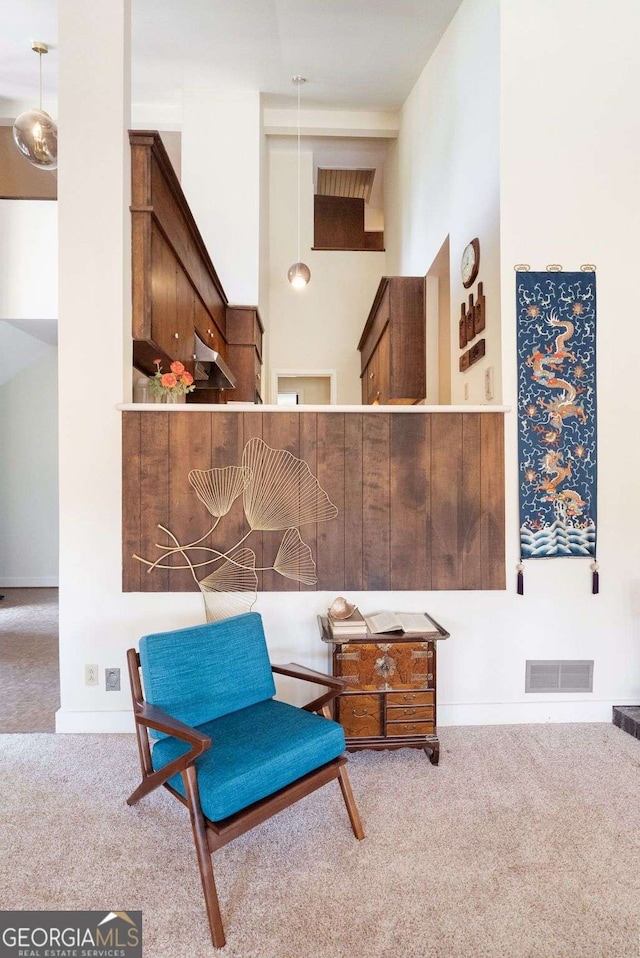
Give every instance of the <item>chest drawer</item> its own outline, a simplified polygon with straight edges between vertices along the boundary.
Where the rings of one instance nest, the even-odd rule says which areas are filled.
[[[435,733],[435,725],[433,721],[429,722],[425,721],[417,721],[413,722],[387,722],[387,737],[397,737],[415,735],[431,735]]]
[[[343,727],[346,737],[359,737],[378,736],[382,734],[382,706],[381,695],[354,695],[342,694],[338,700],[337,719]]]
[[[387,706],[390,707],[426,705],[435,705],[435,691],[404,691],[402,692],[391,692],[387,694]]]
[[[435,710],[434,706],[416,705],[389,707],[389,703],[387,703],[387,722],[392,722],[404,720],[416,721],[417,720],[424,720],[435,721]]]

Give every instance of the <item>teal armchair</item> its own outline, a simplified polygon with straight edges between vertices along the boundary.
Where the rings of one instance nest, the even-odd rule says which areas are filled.
[[[142,781],[127,801],[130,806],[161,785],[188,808],[213,944],[223,948],[225,937],[213,873],[212,852],[327,783],[337,778],[356,839],[365,838],[346,770],[345,740],[342,727],[330,719],[329,702],[340,693],[344,681],[295,665],[271,666],[260,616],[254,612],[215,623],[142,637],[139,651],[127,651]],[[276,700],[273,671],[326,687],[326,691],[301,709]]]

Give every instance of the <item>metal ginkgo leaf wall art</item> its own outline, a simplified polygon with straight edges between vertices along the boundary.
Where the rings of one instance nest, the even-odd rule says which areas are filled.
[[[286,450],[271,448],[259,438],[252,438],[243,448],[242,465],[189,471],[188,482],[215,521],[203,535],[189,543],[180,543],[175,535],[163,525],[158,526],[173,542],[172,546],[156,544],[163,553],[153,561],[137,555],[133,557],[148,566],[148,573],[156,568],[189,569],[204,599],[207,622],[215,621],[251,610],[257,598],[258,572],[272,570],[283,576],[311,586],[317,582],[315,562],[310,547],[301,538],[299,527],[305,524],[331,520],[339,513],[305,462]],[[244,513],[249,530],[234,546],[224,552],[202,544],[216,529],[240,494],[243,498]],[[244,544],[254,531],[283,531],[283,536],[272,565],[256,568],[256,553]],[[186,564],[171,565],[174,556],[182,556]],[[207,558],[193,562],[192,553],[208,554]],[[210,569],[203,578],[198,579],[198,569]]]

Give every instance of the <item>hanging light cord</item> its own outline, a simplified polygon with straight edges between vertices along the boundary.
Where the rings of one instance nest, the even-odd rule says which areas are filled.
[[[301,151],[300,128],[300,89],[301,83],[298,79],[297,86],[297,170],[298,186],[297,209],[297,261],[300,262],[301,236],[301,201],[300,197],[301,191]]]
[[[39,52],[39,64],[40,86],[40,112],[42,112],[42,52]]]

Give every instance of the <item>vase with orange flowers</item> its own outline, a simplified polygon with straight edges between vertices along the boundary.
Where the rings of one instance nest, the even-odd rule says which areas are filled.
[[[179,401],[181,397],[195,390],[193,377],[181,362],[177,360],[171,363],[169,372],[162,372],[162,361],[158,359],[153,362],[156,366],[156,373],[149,380],[149,388],[153,396],[159,397],[161,402],[168,403],[174,403]]]

